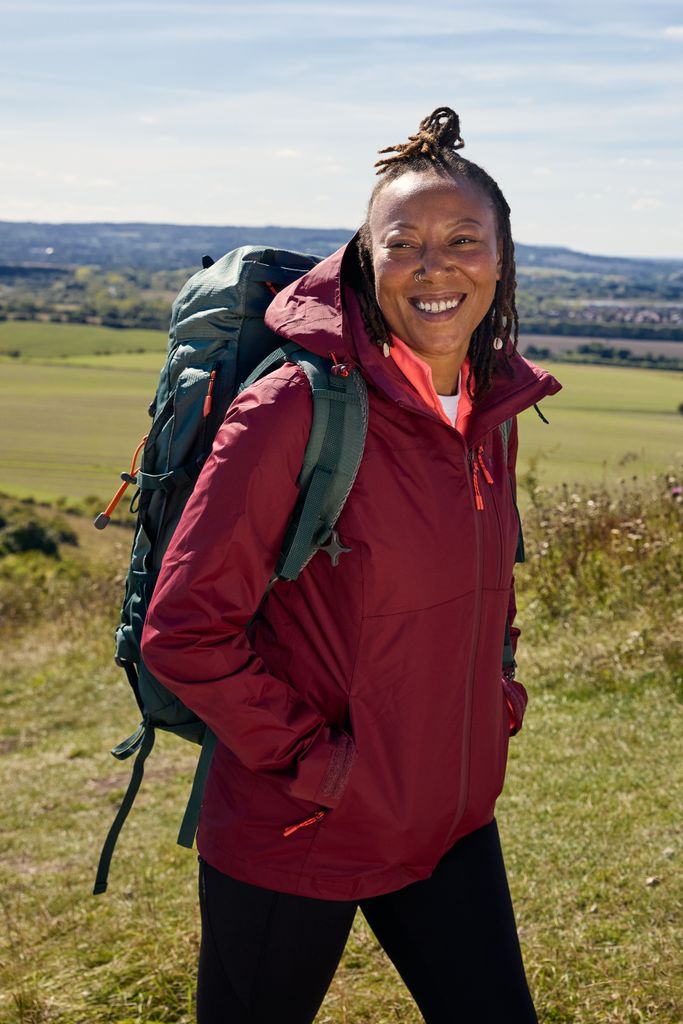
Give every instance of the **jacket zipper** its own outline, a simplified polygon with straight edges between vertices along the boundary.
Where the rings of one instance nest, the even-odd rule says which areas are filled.
[[[476,459],[473,450],[471,459],[473,474],[473,482],[475,493],[475,502],[477,509],[484,510],[484,499],[478,483],[478,467],[480,467],[486,481],[491,486],[490,495],[496,516],[499,540],[498,551],[498,564],[495,576],[498,582],[498,587],[502,586],[502,574],[504,538],[503,527],[498,502],[496,498],[493,478],[486,464],[484,457],[484,447],[482,443],[476,447]]]
[[[475,606],[472,630],[472,640],[466,680],[461,767],[461,780],[458,804],[450,832],[452,832],[460,820],[465,809],[469,792],[470,755],[473,696],[473,688],[476,659],[481,622],[481,612],[483,596],[483,569],[482,524],[474,492],[470,490],[475,530],[477,561],[477,572],[475,590]],[[465,450],[464,457],[466,468],[472,465],[474,457],[473,450]]]

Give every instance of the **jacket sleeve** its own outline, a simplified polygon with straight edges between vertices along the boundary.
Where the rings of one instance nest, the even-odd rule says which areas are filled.
[[[287,526],[298,495],[297,481],[311,427],[312,409],[309,384],[301,372],[289,370],[270,375],[244,391],[231,406],[166,554],[148,613],[141,646],[146,667],[206,723],[215,734],[252,771],[277,773],[290,795],[334,808],[342,796],[355,755],[353,740],[343,730],[330,726],[293,686],[271,675],[248,641],[245,629],[258,607],[276,563]]]

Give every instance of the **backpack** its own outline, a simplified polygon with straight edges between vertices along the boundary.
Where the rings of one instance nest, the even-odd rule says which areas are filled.
[[[166,361],[162,367],[155,397],[149,408],[152,426],[136,450],[130,472],[121,474],[123,483],[106,509],[94,522],[98,530],[106,527],[115,506],[130,483],[138,487],[130,508],[138,514],[116,641],[115,661],[125,671],[143,719],[134,733],[110,751],[120,761],[136,754],[130,781],[101,853],[93,894],[106,892],[109,866],[117,838],[137,794],[158,728],[202,746],[195,777],[177,843],[192,848],[204,786],[216,738],[200,719],[152,675],[140,657],[140,642],[145,618],[164,555],[234,395],[288,359],[303,368],[312,390],[313,416],[311,431],[298,481],[299,496],[267,594],[278,578],[294,580],[317,551],[326,550],[335,566],[343,550],[334,527],[353,484],[363,452],[368,418],[367,388],[360,373],[282,341],[264,325],[263,316],[274,294],[318,264],[320,257],[280,250],[244,246],[215,261],[203,256],[202,269],[187,281],[173,304]]]

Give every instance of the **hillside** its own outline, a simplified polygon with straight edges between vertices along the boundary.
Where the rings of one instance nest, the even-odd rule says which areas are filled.
[[[0,221],[0,319],[49,319],[54,321],[165,329],[173,296],[189,272],[199,268],[204,253],[216,258],[231,249],[248,243],[329,255],[351,238],[351,229],[322,229],[268,226],[259,227],[146,224],[48,224]],[[683,341],[683,260],[630,259],[586,254],[563,248],[516,244],[518,279],[518,306],[523,333],[624,340]]]
[[[71,223],[57,224],[0,221],[0,250],[2,264],[39,263],[47,267],[53,266],[97,264],[103,268],[132,267],[156,270],[194,267],[204,253],[218,255],[243,244],[264,245],[328,255],[349,240],[353,233],[351,228],[325,229],[272,226],[206,226],[136,223]],[[555,270],[588,275],[618,275],[633,281],[659,280],[673,277],[679,285],[683,282],[683,260],[632,259],[585,254],[562,247],[538,246],[516,243],[517,263],[520,268]]]

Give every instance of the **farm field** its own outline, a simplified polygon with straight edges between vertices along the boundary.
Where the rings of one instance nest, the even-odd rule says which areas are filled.
[[[547,349],[554,353],[560,353],[575,349],[580,345],[584,345],[596,341],[610,347],[621,349],[628,349],[636,355],[641,356],[650,354],[667,356],[673,358],[683,358],[683,342],[670,340],[645,340],[626,338],[593,338],[585,336],[555,335],[527,334],[521,332],[519,342],[519,351],[524,353],[528,346]]]
[[[131,454],[150,423],[145,411],[154,394],[166,338],[155,331],[119,331],[107,328],[20,322],[0,325],[0,350],[21,350],[21,358],[0,357],[0,428],[4,442],[0,457],[0,491],[20,497],[81,499],[92,495],[105,502],[118,486],[120,472],[129,468]],[[683,454],[683,419],[676,410],[683,399],[683,373],[550,363],[548,369],[562,381],[564,390],[542,405],[550,424],[544,424],[532,409],[520,416],[520,477],[533,465],[538,482],[545,485],[646,476],[677,463]],[[57,340],[47,344],[48,333],[57,330]],[[51,359],[47,353],[59,350],[65,354]],[[146,351],[125,351],[124,346],[142,348]]]
[[[54,323],[31,321],[7,321],[0,324],[0,354],[19,353],[19,359],[60,359],[81,355],[95,355],[108,353],[163,350],[165,346],[165,333],[156,330],[134,329],[119,329],[94,325]]]

